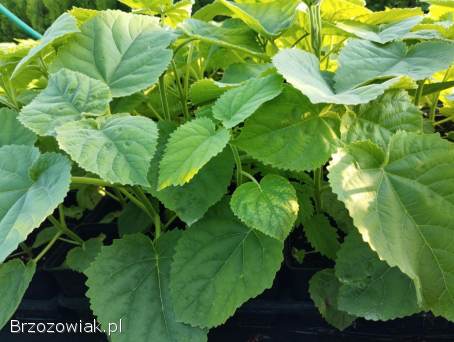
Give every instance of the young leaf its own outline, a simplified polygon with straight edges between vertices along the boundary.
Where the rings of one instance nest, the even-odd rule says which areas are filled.
[[[63,69],[50,76],[47,87],[36,96],[33,101],[21,110],[19,118],[24,125],[38,134],[44,136],[54,136],[56,128],[68,122],[75,121],[83,118],[84,114],[88,114],[91,116],[103,115],[107,111],[111,96],[109,88],[102,82],[79,73],[67,69]]]
[[[16,112],[7,108],[0,108],[0,146],[16,144],[17,145],[34,145],[38,137],[31,131],[22,125],[18,120]]]
[[[191,180],[200,170],[205,165],[215,156],[221,152],[229,142],[230,136],[229,131],[223,128],[216,129],[214,122],[207,118],[197,118],[179,127],[170,135],[160,166],[158,191],[172,185],[183,185]]]
[[[26,239],[28,235],[46,219],[63,200],[69,190],[71,165],[68,159],[60,154],[50,153],[40,154],[37,148],[29,146],[9,145],[0,148],[0,262],[4,261],[7,256],[17,248],[18,244]]]
[[[446,69],[454,62],[454,44],[446,42],[435,41],[431,42],[423,42],[408,48],[404,42],[396,42],[383,46],[368,41],[360,40],[350,40],[342,50],[339,57],[339,69],[334,77],[336,91],[343,92],[356,87],[373,80],[391,77],[406,76],[416,80],[421,80],[431,76],[436,72]]]
[[[337,145],[339,121],[338,116],[320,113],[322,107],[311,104],[308,99],[293,88],[285,87],[281,95],[264,105],[246,122],[241,134],[234,143],[253,157],[265,163],[281,169],[286,169],[296,171],[312,170],[324,164],[335,150]]]
[[[263,104],[271,100],[277,96],[282,92],[282,78],[277,75],[271,75],[266,77],[249,80],[239,87],[225,92],[216,102],[213,108],[213,113],[215,118],[221,121],[226,128],[231,128],[242,122],[250,116]]]
[[[80,34],[76,35],[72,41],[59,49],[53,68],[66,68],[83,73],[92,78],[103,81],[110,87],[113,97],[120,97],[129,95],[153,85],[168,66],[172,57],[172,52],[167,48],[174,38],[174,34],[161,28],[156,17],[138,15],[117,11],[103,11],[82,25]]]
[[[150,166],[148,178],[151,185],[149,191],[152,195],[160,200],[165,207],[175,212],[181,220],[190,225],[202,218],[209,208],[220,200],[226,194],[232,178],[234,161],[232,154],[229,148],[225,148],[219,155],[210,160],[190,182],[182,186],[170,187],[157,191],[159,161],[160,161],[169,136],[176,127],[166,127],[161,122],[160,129],[160,135],[158,148]]]
[[[309,283],[309,291],[311,298],[314,302],[320,313],[328,323],[340,330],[343,330],[350,326],[354,321],[356,317],[345,312],[339,309],[337,301],[338,301],[338,295],[341,284],[334,274],[334,270],[330,269],[326,269],[316,273],[311,279]]]
[[[448,256],[454,253],[454,245],[450,243],[454,225],[454,181],[454,145],[436,135],[421,135],[401,132],[393,136],[385,152],[370,142],[359,142],[340,149],[333,157],[329,177],[333,190],[345,204],[363,238],[378,254],[380,258],[392,266],[397,266],[413,280],[424,308],[430,309],[437,315],[441,315],[449,319],[454,319],[454,285],[453,262]]]
[[[314,249],[319,252],[323,255],[333,260],[337,259],[336,258],[336,254],[340,247],[340,244],[338,240],[338,235],[336,229],[332,227],[328,219],[323,214],[319,214],[310,218],[306,218],[303,222],[304,231],[307,239]]]
[[[362,140],[370,140],[385,148],[389,140],[393,134],[400,130],[415,132],[420,133],[423,127],[423,114],[413,103],[411,99],[405,91],[401,90],[393,90],[386,93],[379,98],[367,104],[359,106],[354,112],[347,112],[342,118],[341,132],[343,140],[349,143]]]
[[[412,28],[421,22],[423,18],[422,16],[416,16],[400,21],[385,24],[377,25],[368,24],[349,20],[336,23],[336,27],[344,31],[352,34],[359,38],[378,43],[383,44],[402,38],[406,34],[410,32]]]
[[[266,175],[259,183],[251,182],[246,183],[237,188],[233,194],[230,203],[231,208],[234,214],[248,226],[279,240],[284,240],[289,234],[297,218],[299,207],[295,189],[287,179],[277,175]]]
[[[121,236],[138,233],[143,233],[149,228],[153,225],[153,221],[148,214],[131,202],[128,202],[125,208],[122,212],[118,219],[118,227],[119,235]]]
[[[310,101],[315,104],[320,103],[327,103],[353,105],[367,103],[381,95],[397,81],[395,78],[382,83],[372,84],[362,86],[354,88],[345,89],[336,92],[333,87],[331,80],[320,71],[319,61],[316,56],[308,52],[293,48],[282,50],[273,58],[273,63],[281,75],[291,84],[305,95],[309,97]]]
[[[211,79],[202,79],[197,81],[192,84],[189,93],[189,97],[192,103],[196,105],[200,105],[205,104],[214,100],[230,89],[234,88],[237,85],[227,84],[215,81]]]
[[[149,164],[155,153],[158,136],[157,126],[151,119],[140,116],[121,115],[117,114],[106,118],[90,119],[67,123],[57,128],[57,140],[61,148],[70,155],[73,160],[86,170],[97,174],[106,181],[126,185],[148,185],[147,175]]]
[[[99,237],[90,239],[84,242],[82,246],[75,247],[69,251],[66,257],[65,263],[68,267],[77,272],[85,272],[96,257],[100,252],[103,245],[104,235]]]
[[[25,67],[28,64],[35,58],[39,56],[43,52],[50,46],[56,43],[72,34],[76,33],[80,31],[77,25],[76,19],[69,14],[68,13],[64,13],[48,28],[41,39],[39,44],[31,49],[28,53],[16,66],[11,77],[15,78]]]
[[[0,330],[5,326],[16,311],[32,279],[36,269],[36,264],[30,261],[26,266],[19,258],[0,264],[0,295],[2,299],[2,304],[0,312]]]
[[[173,306],[169,292],[169,281],[170,265],[175,246],[181,234],[179,231],[171,231],[161,236],[156,242],[152,242],[149,238],[141,234],[129,235],[119,240],[115,240],[111,246],[102,248],[100,252],[91,265],[85,272],[88,278],[87,284],[89,288],[87,295],[90,299],[91,307],[105,329],[110,322],[119,322],[121,318],[124,331],[120,334],[112,335],[112,342],[140,341],[185,342],[202,342],[207,340],[206,332],[200,329],[191,327],[176,321]]]
[[[174,305],[177,319],[194,326],[209,328],[222,324],[234,313],[236,309],[249,299],[256,296],[272,285],[275,274],[280,267],[283,258],[282,254],[283,244],[279,241],[247,227],[235,218],[228,207],[227,201],[223,201],[208,212],[204,218],[186,230],[177,245],[171,272],[170,290]]]
[[[341,282],[338,298],[338,307],[342,310],[356,316],[371,320],[389,320],[412,315],[422,310],[418,305],[415,285],[411,279],[400,271],[398,267],[390,267],[386,262],[379,259],[376,253],[371,250],[356,231],[352,231],[347,237],[337,255],[335,271],[336,275]]]
[[[234,16],[240,19],[255,31],[266,37],[274,37],[278,36],[292,24],[296,14],[296,9],[299,3],[294,0],[276,0],[272,2],[256,3],[239,3],[226,0],[220,0],[219,2],[221,3],[232,12]]]

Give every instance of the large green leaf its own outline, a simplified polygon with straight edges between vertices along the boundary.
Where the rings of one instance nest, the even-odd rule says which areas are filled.
[[[431,76],[436,72],[446,69],[454,62],[454,44],[452,43],[437,41],[419,43],[408,48],[404,42],[396,42],[385,45],[379,45],[368,41],[355,39],[348,42],[341,52],[339,58],[340,65],[339,69],[334,77],[335,83],[335,88],[337,92],[344,92],[364,84],[375,79],[380,79],[392,77],[405,76],[409,77],[415,80],[421,80]]]
[[[80,34],[74,36],[71,42],[60,48],[53,69],[63,67],[86,74],[91,77],[105,82],[110,88],[114,97],[127,96],[144,89],[154,84],[170,63],[172,56],[172,51],[167,48],[174,38],[174,34],[161,28],[156,17],[132,14],[119,11],[103,11],[82,25]]]
[[[67,122],[75,121],[80,119],[87,115],[94,116],[101,115],[107,112],[108,106],[111,99],[110,89],[102,82],[79,73],[67,69],[63,69],[50,76],[47,87],[36,96],[31,103],[26,106],[21,110],[19,118],[24,125],[40,135],[55,135],[55,129]]]
[[[71,158],[87,171],[95,173],[108,182],[133,185],[148,185],[147,175],[149,164],[155,153],[158,136],[157,126],[151,119],[140,116],[133,116],[117,114],[110,116],[71,122],[57,128],[57,140],[61,148],[69,154]]]
[[[229,131],[223,128],[216,129],[214,122],[208,118],[197,118],[179,127],[170,135],[160,166],[158,191],[172,185],[183,185],[190,181],[200,170],[206,164],[223,150],[231,137]]]
[[[169,277],[171,260],[174,252],[175,245],[181,234],[178,230],[163,234],[154,244],[148,237],[140,234],[129,235],[115,241],[111,246],[102,248],[100,253],[85,273],[88,277],[87,284],[89,288],[87,294],[90,299],[91,307],[103,327],[107,327],[110,322],[118,322],[121,318],[124,329],[121,334],[115,334],[111,336],[113,342],[148,341],[177,342],[201,342],[207,340],[206,334],[203,330],[195,328],[176,322],[172,303],[169,292]]]
[[[226,148],[222,152],[207,163],[194,177],[190,182],[182,186],[170,187],[157,191],[159,162],[161,158],[170,133],[174,130],[174,127],[164,127],[169,125],[164,125],[162,122],[159,127],[160,133],[159,143],[157,151],[151,163],[149,171],[150,193],[161,201],[165,207],[175,212],[181,220],[190,225],[202,218],[208,209],[217,202],[226,194],[232,178],[234,161],[230,149]]]
[[[338,302],[338,295],[341,284],[334,274],[334,270],[330,269],[326,269],[316,273],[311,279],[309,283],[309,292],[311,297],[319,311],[326,321],[338,329],[343,330],[350,326],[354,321],[357,318],[339,309]]]
[[[392,90],[370,103],[359,106],[354,112],[350,111],[345,114],[342,118],[341,131],[342,139],[349,143],[356,141],[367,140],[371,140],[384,148],[393,134],[400,130],[415,132],[422,132],[423,124],[423,114],[413,103],[409,95],[404,90]]]
[[[436,135],[423,135],[401,132],[392,137],[385,152],[370,142],[358,142],[341,149],[333,156],[329,176],[332,189],[345,204],[364,240],[391,266],[397,266],[414,281],[424,309],[430,309],[436,314],[454,320],[454,258],[454,244],[451,243],[454,230],[454,145]]]
[[[170,290],[174,305],[177,319],[194,326],[210,328],[222,324],[234,313],[237,308],[249,299],[256,296],[272,285],[275,274],[280,267],[283,258],[282,254],[283,244],[279,241],[247,227],[235,218],[229,209],[227,201],[223,201],[215,207],[211,209],[203,219],[186,230],[177,245],[171,272]]]
[[[365,318],[369,320],[389,320],[414,314],[420,311],[417,301],[416,290],[413,281],[396,267],[390,267],[386,262],[379,259],[376,253],[372,251],[357,232],[353,231],[347,237],[338,253],[335,270],[336,275],[341,282],[338,297],[338,308],[356,316]]]
[[[36,141],[37,138],[35,134],[20,123],[17,117],[17,113],[15,111],[5,108],[0,108],[0,147],[6,145],[33,145]]]
[[[16,311],[31,281],[36,269],[36,263],[30,262],[26,265],[19,259],[15,259],[0,265],[0,293],[2,300],[2,304],[0,312],[0,330],[4,327]]]
[[[323,255],[333,260],[337,259],[336,258],[336,254],[340,247],[337,231],[330,223],[328,219],[324,214],[318,214],[314,216],[303,220],[304,232],[308,241],[314,249]]]
[[[255,31],[267,37],[275,37],[279,35],[291,25],[294,19],[299,2],[295,0],[277,0],[270,2],[236,2],[225,0],[218,1],[221,3],[232,12],[234,16],[240,19]]]
[[[233,194],[230,203],[232,210],[237,217],[247,225],[252,228],[256,229],[267,235],[280,240],[284,240],[289,234],[297,218],[299,207],[295,189],[287,179],[281,176],[268,174],[258,183],[252,182],[248,182],[238,187]]]
[[[308,99],[293,88],[285,87],[281,95],[261,107],[250,119],[246,121],[245,126],[235,144],[254,158],[278,168],[298,171],[311,170],[323,165],[336,149],[338,132],[339,120],[337,116],[330,113],[321,113],[322,107],[311,104]]]
[[[283,75],[285,79],[297,89],[307,96],[308,96],[312,103],[328,103],[353,105],[367,103],[381,95],[397,81],[394,78],[383,83],[371,84],[362,86],[355,88],[345,89],[336,92],[333,87],[333,83],[330,77],[320,71],[319,61],[316,56],[308,52],[294,48],[282,50],[273,58],[273,62],[279,73]],[[366,68],[372,68],[368,64]]]
[[[71,165],[68,159],[61,155],[53,153],[40,154],[37,148],[29,146],[8,145],[0,148],[0,262],[4,261],[7,256],[17,248],[18,244],[26,239],[28,235],[46,219],[63,200],[69,190]]]
[[[248,81],[239,87],[225,92],[216,102],[213,108],[213,114],[215,118],[221,121],[226,128],[231,128],[241,123],[250,116],[263,104],[271,100],[280,94],[282,90],[282,78],[276,74],[261,78],[255,78]]]
[[[34,58],[39,56],[43,52],[50,46],[56,43],[72,34],[76,33],[80,31],[77,25],[76,19],[69,14],[64,12],[60,17],[56,19],[54,23],[47,29],[39,43],[39,44],[32,48],[28,53],[16,66],[13,72],[12,77],[16,77]]]
[[[350,20],[339,22],[335,26],[344,31],[352,34],[359,38],[378,43],[383,44],[390,42],[394,40],[400,39],[408,33],[410,32],[413,27],[420,23],[423,18],[424,17],[418,16],[396,22],[378,25],[368,24]]]
[[[209,23],[194,19],[188,19],[178,27],[188,36],[214,45],[221,46],[230,49],[235,49],[246,53],[252,55],[264,56],[257,42],[255,33],[245,26],[244,25],[226,25],[220,26],[213,23]]]

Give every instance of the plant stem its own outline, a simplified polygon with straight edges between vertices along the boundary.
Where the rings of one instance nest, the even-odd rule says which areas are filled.
[[[157,212],[148,198],[140,187],[137,187],[133,189],[136,194],[136,195],[143,203],[146,209],[154,216],[153,221],[154,219],[155,231],[155,238],[158,239],[160,235],[161,231],[161,222],[159,213]]]
[[[431,106],[429,114],[429,118],[434,125],[435,125],[435,122],[436,110],[441,92],[437,92],[434,96],[433,98],[433,102]],[[450,71],[452,67],[449,67],[446,72],[442,81],[442,82],[446,82],[449,76]]]
[[[232,151],[233,156],[236,164],[236,180],[237,186],[240,186],[242,183],[242,168],[241,159],[239,155],[238,151],[236,147],[230,144],[231,145],[229,145]]]
[[[122,187],[121,187],[117,189],[127,198],[138,207],[143,211],[144,211],[153,221],[155,218],[152,213],[150,213],[141,201],[140,201],[126,189]]]
[[[113,184],[112,184],[101,179],[94,178],[88,177],[72,177],[71,180],[72,183],[79,184],[90,185],[106,187],[113,187]]]
[[[322,190],[323,176],[323,167],[320,167],[314,171],[314,194],[315,208],[317,213],[320,213],[322,208],[321,197]]]
[[[261,187],[260,183],[256,180],[254,176],[253,176],[247,172],[243,170],[242,171],[241,173],[253,182],[258,186],[260,190],[262,190]]]
[[[192,60],[193,54],[193,50],[194,48],[192,43],[189,47],[189,49],[186,63],[184,79],[184,83],[183,88],[186,100],[188,97],[189,99],[189,87],[190,75]]]
[[[63,233],[62,231],[58,231],[54,237],[52,239],[41,251],[32,261],[36,264],[50,249],[58,240]]]
[[[415,102],[414,102],[416,106],[419,106],[421,101],[424,88],[424,86],[425,80],[421,80],[417,82],[418,86],[415,98]]]
[[[322,42],[322,21],[321,16],[320,5],[319,3],[310,5],[309,10],[309,15],[311,30],[311,42],[312,50],[319,60],[321,56]]]
[[[170,121],[171,119],[168,102],[166,90],[165,81],[164,76],[165,78],[165,74],[164,74],[160,76],[159,81],[159,88],[162,106],[163,108],[166,120],[168,120]]]
[[[30,258],[33,258],[33,253],[30,247],[28,246],[23,242],[22,242],[19,244],[24,253],[28,255],[27,256]]]
[[[56,219],[53,215],[51,215],[46,218],[50,221],[50,222],[64,234],[66,235],[75,241],[76,241],[82,244],[84,243],[84,240],[79,237],[76,233],[69,229],[66,225],[62,225],[60,221]]]
[[[186,94],[181,84],[181,82],[175,62],[172,59],[172,67],[175,75],[175,79],[180,98],[184,115],[186,121],[189,120],[189,112],[187,102]]]
[[[11,81],[6,74],[2,76],[4,89],[6,94],[8,98],[10,103],[13,105],[14,109],[19,110],[19,105],[16,98],[16,95],[14,87],[12,85]]]
[[[432,125],[437,126],[450,121],[454,121],[454,116],[450,116],[450,117],[445,118],[439,121],[433,123],[435,124]]]

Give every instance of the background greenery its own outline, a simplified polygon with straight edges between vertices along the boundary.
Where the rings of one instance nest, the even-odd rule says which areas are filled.
[[[38,31],[43,32],[60,14],[74,6],[99,9],[116,8],[120,5],[116,0],[0,0],[0,2],[20,17]],[[412,7],[421,5],[420,1],[416,0],[368,0],[369,7],[375,10],[383,9],[385,6],[392,7]],[[23,33],[14,26],[4,17],[0,15],[0,41],[10,41],[15,37],[24,37]],[[196,0],[195,10],[200,7],[213,1],[214,0]]]

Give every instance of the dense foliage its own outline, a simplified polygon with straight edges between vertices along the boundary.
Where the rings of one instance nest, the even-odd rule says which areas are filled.
[[[327,322],[343,330],[359,317],[374,320],[388,320],[426,311],[454,321],[454,147],[453,142],[454,88],[454,5],[451,1],[427,0],[431,10],[425,15],[420,8],[392,9],[381,12],[370,11],[363,0],[332,0],[216,1],[191,15],[192,2],[122,0],[136,13],[74,9],[61,15],[38,41],[27,40],[0,45],[0,295],[0,326],[4,326],[17,307],[36,270],[57,243],[71,247],[62,266],[86,275],[91,308],[103,326],[123,319],[124,333],[112,336],[113,341],[205,341],[209,329],[224,323],[242,304],[271,287],[286,254],[305,265],[305,254],[317,254],[335,265],[314,275],[310,282],[310,295]],[[85,240],[80,237],[82,219],[106,200],[117,203],[101,222],[116,222],[118,238],[110,242],[104,234]],[[304,238],[306,250],[292,246],[289,236]]]

